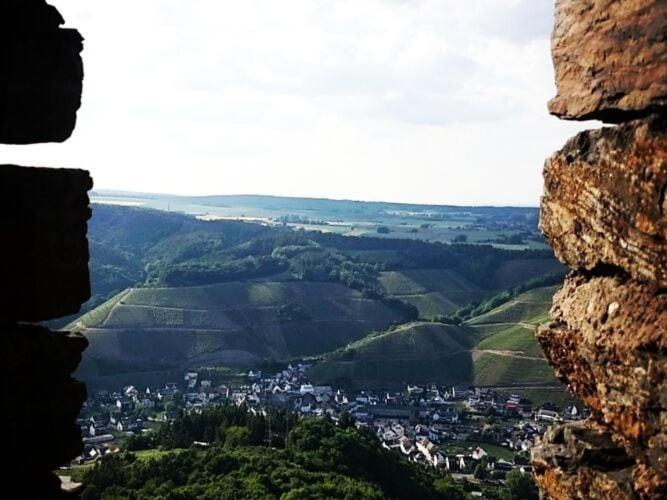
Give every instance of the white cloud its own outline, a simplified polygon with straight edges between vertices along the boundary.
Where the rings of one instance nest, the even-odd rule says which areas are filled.
[[[197,0],[52,0],[71,26],[78,27],[86,39],[84,96],[76,132],[64,145],[0,146],[3,162],[77,167],[91,169],[97,187],[191,194],[254,193],[423,202],[450,204],[536,204],[540,193],[542,160],[583,125],[560,122],[546,114],[546,102],[554,93],[548,43],[552,0],[418,0],[410,1],[336,0],[245,1]]]

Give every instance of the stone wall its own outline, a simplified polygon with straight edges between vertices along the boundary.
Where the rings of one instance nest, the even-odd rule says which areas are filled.
[[[90,216],[88,190],[93,186],[89,174],[81,170],[31,168],[0,164],[0,305],[0,390],[5,402],[0,417],[0,428],[4,432],[3,448],[6,488],[12,498],[44,499],[66,497],[53,471],[82,452],[83,446],[76,420],[86,396],[85,386],[72,378],[88,341],[82,335],[51,331],[43,326],[25,323],[52,319],[77,312],[90,295],[88,268],[87,220]],[[80,101],[83,74],[81,58],[82,39],[76,30],[59,28],[63,21],[56,9],[42,0],[2,0],[0,7],[0,143],[62,142],[72,134]]]
[[[660,0],[557,0],[552,48],[558,94],[549,104],[550,112],[565,119],[597,119],[617,125],[579,133],[546,161],[544,170],[545,186],[541,206],[540,226],[559,259],[573,270],[555,297],[550,322],[539,329],[537,337],[557,376],[592,410],[589,421],[552,427],[533,451],[534,476],[540,488],[551,498],[659,499],[667,497],[667,115],[667,3]]]

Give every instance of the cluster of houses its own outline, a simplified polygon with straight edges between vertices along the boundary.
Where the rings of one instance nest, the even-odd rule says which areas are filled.
[[[81,432],[84,449],[82,455],[77,458],[77,462],[81,463],[97,459],[111,453],[119,452],[119,440],[135,434],[147,431],[157,423],[175,417],[176,413],[175,407],[170,411],[164,411],[166,401],[172,401],[175,395],[180,393],[177,383],[167,383],[164,387],[154,390],[146,388],[143,392],[131,385],[118,392],[110,392],[106,390],[96,391],[91,398],[86,401],[77,421]]]
[[[173,419],[182,410],[195,412],[216,404],[244,405],[254,412],[264,412],[271,408],[289,409],[303,417],[327,415],[335,421],[345,418],[360,426],[371,428],[385,448],[404,455],[409,460],[456,474],[471,474],[478,463],[484,463],[489,470],[502,472],[515,468],[528,469],[527,453],[548,424],[553,422],[575,420],[584,417],[574,405],[560,410],[551,405],[533,409],[518,396],[497,390],[465,387],[442,387],[434,384],[406,386],[403,390],[347,390],[312,384],[307,375],[308,365],[296,364],[268,376],[257,370],[247,373],[247,383],[239,387],[218,385],[194,372],[186,372],[181,383],[169,383],[160,388],[140,390],[131,385],[119,392],[97,391],[85,405],[79,420],[85,448],[79,462],[93,460],[118,450],[120,439],[145,432]],[[506,448],[514,458],[510,461],[493,456],[493,448],[499,446]]]

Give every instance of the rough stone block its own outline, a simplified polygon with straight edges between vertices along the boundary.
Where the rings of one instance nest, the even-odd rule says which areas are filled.
[[[654,472],[667,485],[667,296],[656,287],[619,277],[588,277],[575,273],[566,279],[564,287],[555,296],[551,314],[552,322],[538,329],[538,340],[560,379],[591,408],[593,417],[607,428],[616,441],[624,445],[627,451]]]
[[[660,499],[663,493],[645,467],[637,463],[620,447],[615,443],[602,427],[593,422],[582,421],[550,427],[539,442],[532,450],[533,475],[540,488],[553,500],[590,499],[621,500],[640,498],[645,499]]]
[[[547,159],[544,170],[545,187],[541,203],[540,227],[560,260],[573,269],[593,269],[601,265],[616,266],[638,279],[656,282],[664,288],[667,283],[667,118],[651,117],[616,126],[582,132],[568,141],[564,148]]]
[[[556,0],[555,26],[552,36],[552,56],[556,75],[557,96],[549,102],[549,111],[553,114],[566,119],[584,120],[593,118],[615,123],[664,109],[667,105],[667,2],[659,0]]]
[[[90,295],[88,263],[87,224],[90,213],[87,191],[92,187],[92,181],[87,171],[75,170],[19,167],[10,165],[0,165],[0,277],[0,322],[23,321],[40,321],[76,313]]]

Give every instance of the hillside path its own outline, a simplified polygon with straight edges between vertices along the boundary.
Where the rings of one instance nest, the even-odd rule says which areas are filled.
[[[472,350],[473,357],[478,356],[485,353],[508,357],[541,361],[545,361],[545,358],[534,356],[528,355],[518,351],[500,350],[476,349],[476,348]]]

